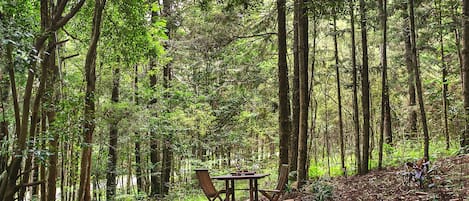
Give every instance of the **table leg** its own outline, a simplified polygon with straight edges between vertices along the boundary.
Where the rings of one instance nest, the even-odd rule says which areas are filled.
[[[258,184],[257,179],[254,179],[254,187],[255,199],[253,200],[258,201]]]
[[[231,191],[229,184],[229,181],[227,180],[225,180],[225,188],[226,192],[225,201],[229,201],[229,198]]]
[[[235,179],[231,180],[232,195],[232,201],[235,201],[235,187],[234,180]]]
[[[254,183],[253,185],[253,179],[249,179],[249,189],[250,197],[250,201],[253,201],[254,195],[253,196],[254,185],[253,187]]]

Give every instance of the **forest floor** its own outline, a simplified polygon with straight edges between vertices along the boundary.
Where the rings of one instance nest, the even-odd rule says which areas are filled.
[[[406,172],[404,163],[401,167],[391,167],[380,170],[374,170],[365,175],[360,175],[345,177],[339,177],[320,181],[320,185],[311,185],[310,189],[302,192],[304,193],[294,192],[286,195],[286,199],[297,201],[324,200],[352,201],[355,200],[369,201],[388,200],[433,200],[456,201],[469,201],[469,155],[464,155],[438,159],[435,161],[431,161],[430,168],[436,170],[429,175],[433,181],[426,179],[425,188],[420,188],[417,182],[411,182],[406,184],[406,179],[402,173]],[[323,187],[317,187],[320,186],[329,186],[330,191]],[[313,191],[317,193],[306,193]]]

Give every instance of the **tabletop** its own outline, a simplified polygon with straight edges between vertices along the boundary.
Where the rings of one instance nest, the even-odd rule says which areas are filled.
[[[250,174],[232,175],[232,174],[217,176],[211,177],[212,179],[223,180],[233,180],[250,179],[257,179],[265,177],[271,175],[269,174],[259,174],[255,173],[257,174]]]

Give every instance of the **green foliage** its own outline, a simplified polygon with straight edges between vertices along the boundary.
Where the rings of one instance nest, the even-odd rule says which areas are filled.
[[[310,192],[313,193],[315,201],[325,201],[330,200],[332,199],[333,191],[333,186],[329,184],[326,182],[319,180],[318,180],[314,182],[309,186],[306,188],[309,188]]]

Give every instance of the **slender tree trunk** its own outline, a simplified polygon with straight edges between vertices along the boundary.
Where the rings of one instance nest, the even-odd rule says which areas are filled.
[[[48,187],[47,194],[48,192],[48,200],[56,200],[56,195],[57,167],[59,148],[58,144],[59,138],[58,127],[59,126],[55,125],[57,109],[56,107],[59,102],[57,94],[59,92],[55,90],[55,84],[58,77],[58,68],[56,62],[57,55],[54,47],[50,54],[48,71],[49,75],[47,81],[47,94],[45,98],[46,104],[47,105],[45,109],[47,116],[49,128],[49,132],[52,134],[52,138],[49,144],[49,148],[52,154],[49,159],[49,163],[48,170],[49,170],[47,183]],[[50,43],[56,44],[57,39],[56,35],[54,34]]]
[[[311,107],[311,111],[312,115],[310,131],[310,135],[308,147],[308,158],[307,167],[308,171],[311,163],[311,157],[314,157],[314,161],[317,162],[315,149],[316,147],[315,146],[316,142],[315,141],[317,138],[316,133],[317,119],[318,105],[317,100],[313,99],[315,100],[312,99],[311,103],[310,101]]]
[[[288,75],[287,58],[286,29],[285,2],[285,0],[277,0],[278,18],[278,68],[279,90],[279,131],[280,139],[279,146],[280,154],[279,159],[280,159],[278,172],[280,172],[280,168],[282,164],[288,164],[289,162],[288,144],[291,131],[290,127],[291,123],[290,120],[290,116],[289,89]]]
[[[309,170],[313,148],[313,141],[315,137],[316,120],[317,110],[317,100],[313,98],[314,94],[314,87],[315,83],[314,76],[316,60],[316,52],[317,42],[316,44],[317,36],[317,23],[318,25],[317,19],[315,14],[313,14],[313,47],[312,52],[311,71],[311,75],[309,83],[309,95],[308,99],[310,100],[310,105],[312,117],[311,121],[311,125],[309,131],[309,138],[308,151],[307,158],[308,156],[307,162],[306,169]],[[313,105],[314,103],[314,107],[313,109]]]
[[[326,155],[327,159],[327,168],[328,176],[332,175],[331,174],[330,161],[330,149],[329,130],[329,117],[328,102],[329,96],[327,86],[329,86],[328,83],[328,71],[326,74],[325,84],[323,86],[324,98],[325,118],[325,130],[323,139],[324,143],[323,150],[323,161]]]
[[[462,88],[461,87],[462,91],[464,87],[464,73],[463,62],[461,48],[461,44],[459,31],[457,27],[453,29],[455,30],[454,31],[456,46],[458,56],[460,72],[460,80]]]
[[[116,170],[118,155],[117,151],[118,145],[118,122],[117,117],[111,116],[110,125],[109,141],[108,162],[107,171],[106,181],[107,179],[106,188],[106,200],[111,201],[115,201],[117,182],[116,184],[117,170]],[[113,82],[111,100],[112,104],[117,104],[119,101],[119,97],[120,75],[120,68],[116,67],[113,71]]]
[[[361,26],[362,48],[362,68],[361,72],[362,84],[362,97],[363,123],[363,142],[362,157],[361,174],[365,174],[368,173],[369,157],[370,133],[370,100],[368,68],[368,58],[367,27],[367,22],[366,13],[365,0],[360,0],[360,14]]]
[[[355,28],[355,21],[354,8],[355,2],[354,0],[350,0],[350,4],[351,32],[352,48],[351,52],[352,62],[353,96],[352,98],[353,106],[353,119],[354,125],[355,147],[355,154],[356,162],[358,173],[361,173],[361,164],[360,143],[360,129],[358,99],[358,89],[357,91],[358,86],[356,56],[356,51]]]
[[[341,162],[341,167],[344,175],[346,175],[345,156],[344,134],[343,128],[342,109],[341,88],[340,80],[339,61],[338,49],[337,34],[338,34],[337,30],[337,26],[336,22],[337,18],[337,12],[334,12],[333,20],[334,34],[333,38],[334,42],[334,51],[335,65],[336,75],[337,93],[338,111],[339,123],[338,121],[339,127],[340,154]]]
[[[387,62],[387,20],[388,16],[387,11],[387,0],[382,0],[384,1],[383,10],[384,14],[383,18],[383,47],[383,70],[385,83],[384,87],[385,91],[384,95],[385,103],[384,101],[385,107],[385,117],[384,121],[385,123],[384,128],[386,139],[386,143],[390,145],[394,144],[393,143],[392,124],[391,112],[390,101],[390,95],[388,81],[388,75],[387,71],[388,67]]]
[[[300,9],[299,16],[298,32],[299,50],[299,82],[300,90],[299,94],[300,98],[300,119],[298,145],[298,168],[297,166],[298,172],[297,178],[298,184],[298,188],[301,188],[306,182],[308,178],[307,175],[306,163],[307,159],[307,142],[308,120],[309,106],[308,67],[308,11],[307,7],[306,0],[300,0],[299,9]]]
[[[173,161],[172,163],[173,155],[172,144],[173,138],[173,134],[170,130],[168,134],[164,136],[163,149],[163,153],[162,184],[162,194],[167,195],[169,191],[171,176]],[[163,14],[167,19],[166,29],[166,33],[168,37],[168,41],[172,39],[173,20],[171,15],[172,7],[173,0],[163,0]],[[172,79],[172,70],[171,63],[168,63],[163,69],[163,79],[164,77],[163,87],[168,90],[171,86],[170,83]],[[169,42],[165,44],[165,49],[169,50]],[[171,98],[169,92],[165,96],[169,99]],[[172,107],[168,104],[168,110]]]
[[[41,132],[43,140],[42,138],[41,142],[41,148],[45,149],[46,145],[46,140],[44,140],[46,134],[47,128],[47,116],[44,108],[42,109],[41,122]],[[47,185],[45,182],[40,185],[40,200],[42,201],[46,201],[47,199],[47,189],[46,185]],[[41,180],[45,181],[47,176],[46,171],[45,165],[41,165],[40,168],[40,174]]]
[[[160,168],[159,162],[160,164],[161,158],[160,160],[159,145],[160,143],[155,131],[151,130],[150,133],[151,138],[150,143],[151,152],[150,154],[151,168],[150,172],[151,184],[151,196],[153,197],[157,196],[161,194],[161,181],[159,166]],[[157,75],[154,74],[150,75],[150,86],[154,89],[156,86],[156,76]],[[150,61],[150,71],[155,69],[155,62],[152,58]],[[155,99],[151,101],[150,105],[154,103],[156,103],[156,99]]]
[[[294,57],[293,66],[293,70],[292,93],[292,120],[290,144],[289,156],[290,160],[290,171],[297,171],[298,151],[299,120],[300,109],[299,96],[299,49],[298,40],[299,6],[299,0],[294,0],[294,19],[293,23],[294,27],[293,26],[294,31],[293,52]]]
[[[150,134],[150,150],[151,148],[150,157],[151,166],[150,173],[150,196],[155,197],[161,194],[161,179],[160,175],[161,175],[160,169],[161,165],[160,164],[161,160],[160,153],[160,140],[155,131],[151,129]],[[150,86],[154,92],[156,90],[157,78],[155,73],[150,75]],[[151,57],[149,67],[150,65],[150,71],[154,71],[156,68],[156,61],[155,57]],[[158,19],[158,13],[152,10],[152,15],[151,19],[153,23]],[[153,105],[157,102],[156,98],[149,101],[149,105]],[[156,112],[152,115],[157,116]]]
[[[379,0],[380,14],[382,29],[382,36],[381,55],[382,77],[382,90],[381,113],[381,123],[380,128],[379,149],[379,153],[378,168],[382,169],[383,149],[384,136],[386,136],[386,144],[392,144],[391,117],[390,113],[389,94],[389,89],[387,81],[387,0]]]
[[[449,128],[448,125],[448,97],[447,99],[448,93],[447,68],[444,57],[445,57],[444,48],[443,32],[442,21],[442,4],[441,0],[438,3],[439,10],[438,17],[438,22],[440,29],[439,37],[440,41],[440,54],[441,58],[442,76],[442,92],[443,112],[444,134],[446,142],[446,149],[449,150],[450,146]],[[435,8],[437,3],[435,1]]]
[[[53,82],[49,75],[51,73],[53,73],[53,69],[55,65],[55,55],[56,38],[54,32],[49,39],[48,46],[45,51],[43,61],[41,64],[41,76],[39,85],[33,105],[31,116],[31,124],[29,128],[29,149],[34,149],[35,140],[37,128],[39,123],[40,115],[39,116],[41,103],[43,101],[46,88],[46,85],[51,84],[47,82]],[[33,155],[30,151],[26,160],[24,168],[27,172],[23,174],[22,184],[26,184],[29,183],[32,164],[33,159]],[[49,117],[49,112],[51,115],[49,121],[55,122],[55,113],[52,106],[46,112]],[[23,200],[26,192],[26,187],[22,186],[19,191],[18,198],[19,200]],[[51,173],[48,174],[56,174],[56,165],[50,168]],[[52,96],[48,96],[48,101],[52,102]],[[54,160],[55,155],[51,155],[51,160]]]
[[[418,57],[416,39],[415,17],[414,16],[414,0],[409,0],[410,21],[410,25],[412,50],[412,56],[413,54],[412,60],[415,76],[415,83],[417,92],[421,118],[423,132],[424,134],[424,157],[429,160],[429,133],[427,123],[423,97],[423,91],[422,86],[418,61]]]
[[[9,93],[8,91],[10,87],[9,86],[8,80],[2,78],[8,74],[9,73],[0,68],[0,99],[1,103],[0,108],[0,112],[2,116],[2,121],[0,121],[0,146],[3,146],[8,140],[9,133],[8,126],[8,122],[6,118],[6,106],[4,103],[8,101]],[[7,161],[9,157],[8,153],[4,152],[0,154],[0,174],[4,172],[7,168]],[[5,58],[2,51],[1,51],[0,56],[0,57]],[[2,58],[0,62],[5,62]],[[7,68],[13,68],[12,66],[8,66]],[[8,60],[7,64],[7,65],[11,62],[9,61]],[[12,57],[8,58],[6,59],[9,60]],[[7,54],[11,54],[11,52]],[[2,48],[1,45],[0,48]]]
[[[135,135],[136,135],[135,146],[135,155],[137,184],[137,192],[139,193],[144,191],[143,186],[142,175],[143,177],[142,172],[141,151],[140,138],[140,133],[136,132]],[[139,106],[139,100],[138,81],[138,65],[135,65],[134,85],[135,92],[134,101],[136,106]]]
[[[41,50],[50,34],[62,27],[74,16],[83,5],[85,1],[81,0],[72,8],[68,14],[61,18],[55,19],[51,26],[50,26],[45,29],[45,33],[36,38],[33,48],[29,55],[30,59],[28,74],[26,82],[24,95],[23,98],[23,113],[21,117],[21,124],[17,119],[16,123],[17,133],[17,139],[13,158],[9,166],[8,174],[6,179],[4,179],[0,185],[0,200],[6,201],[10,201],[14,200],[14,194],[21,188],[16,184],[16,180],[19,178],[18,174],[20,173],[23,156],[22,152],[26,147],[26,140],[28,136],[28,127],[30,115],[30,107],[32,92],[36,69],[36,58],[38,55],[38,51]],[[15,107],[15,118],[19,117],[19,107]],[[41,5],[48,3],[44,0],[41,0]],[[63,9],[56,15],[62,16]],[[65,0],[61,3],[65,5],[69,2]],[[17,101],[18,96],[15,93],[14,98]],[[12,90],[16,92],[15,86],[12,86]]]
[[[464,98],[465,120],[465,127],[464,131],[461,136],[460,143],[461,148],[464,153],[469,153],[469,147],[468,149],[469,143],[469,82],[465,82],[469,79],[469,0],[463,0],[463,8],[462,15],[463,13],[462,22],[462,26],[463,30],[462,37],[462,55],[464,74],[463,72],[464,78],[464,88],[463,92]]]
[[[383,44],[381,44],[381,60],[382,74],[381,93],[382,91],[381,102],[380,131],[379,136],[378,157],[378,169],[382,169],[383,149],[384,142],[384,138],[385,110],[386,110],[385,105],[385,86],[386,84],[384,67],[385,53],[385,45],[384,38],[383,36]],[[378,0],[378,5],[380,14],[380,19],[382,27],[383,28],[384,21],[383,18],[384,14],[383,7],[383,0]],[[384,36],[384,29],[382,31]]]
[[[96,75],[96,58],[98,42],[100,34],[101,24],[103,11],[105,6],[106,0],[95,0],[94,14],[93,17],[91,39],[85,63],[86,91],[85,97],[84,118],[83,132],[84,138],[84,144],[82,148],[81,159],[80,180],[77,200],[82,201],[90,201],[91,199],[90,189],[91,175],[91,165],[92,143],[92,139],[95,126],[95,97]]]
[[[408,124],[407,133],[409,133],[407,137],[415,138],[417,133],[417,118],[416,105],[415,82],[415,78],[414,69],[412,61],[412,49],[410,29],[409,15],[408,11],[408,7],[409,6],[405,5],[405,9],[403,13],[403,17],[406,23],[403,28],[404,32],[405,52],[405,63],[407,68],[408,76],[407,83],[408,81],[408,92],[409,96],[408,109]]]

